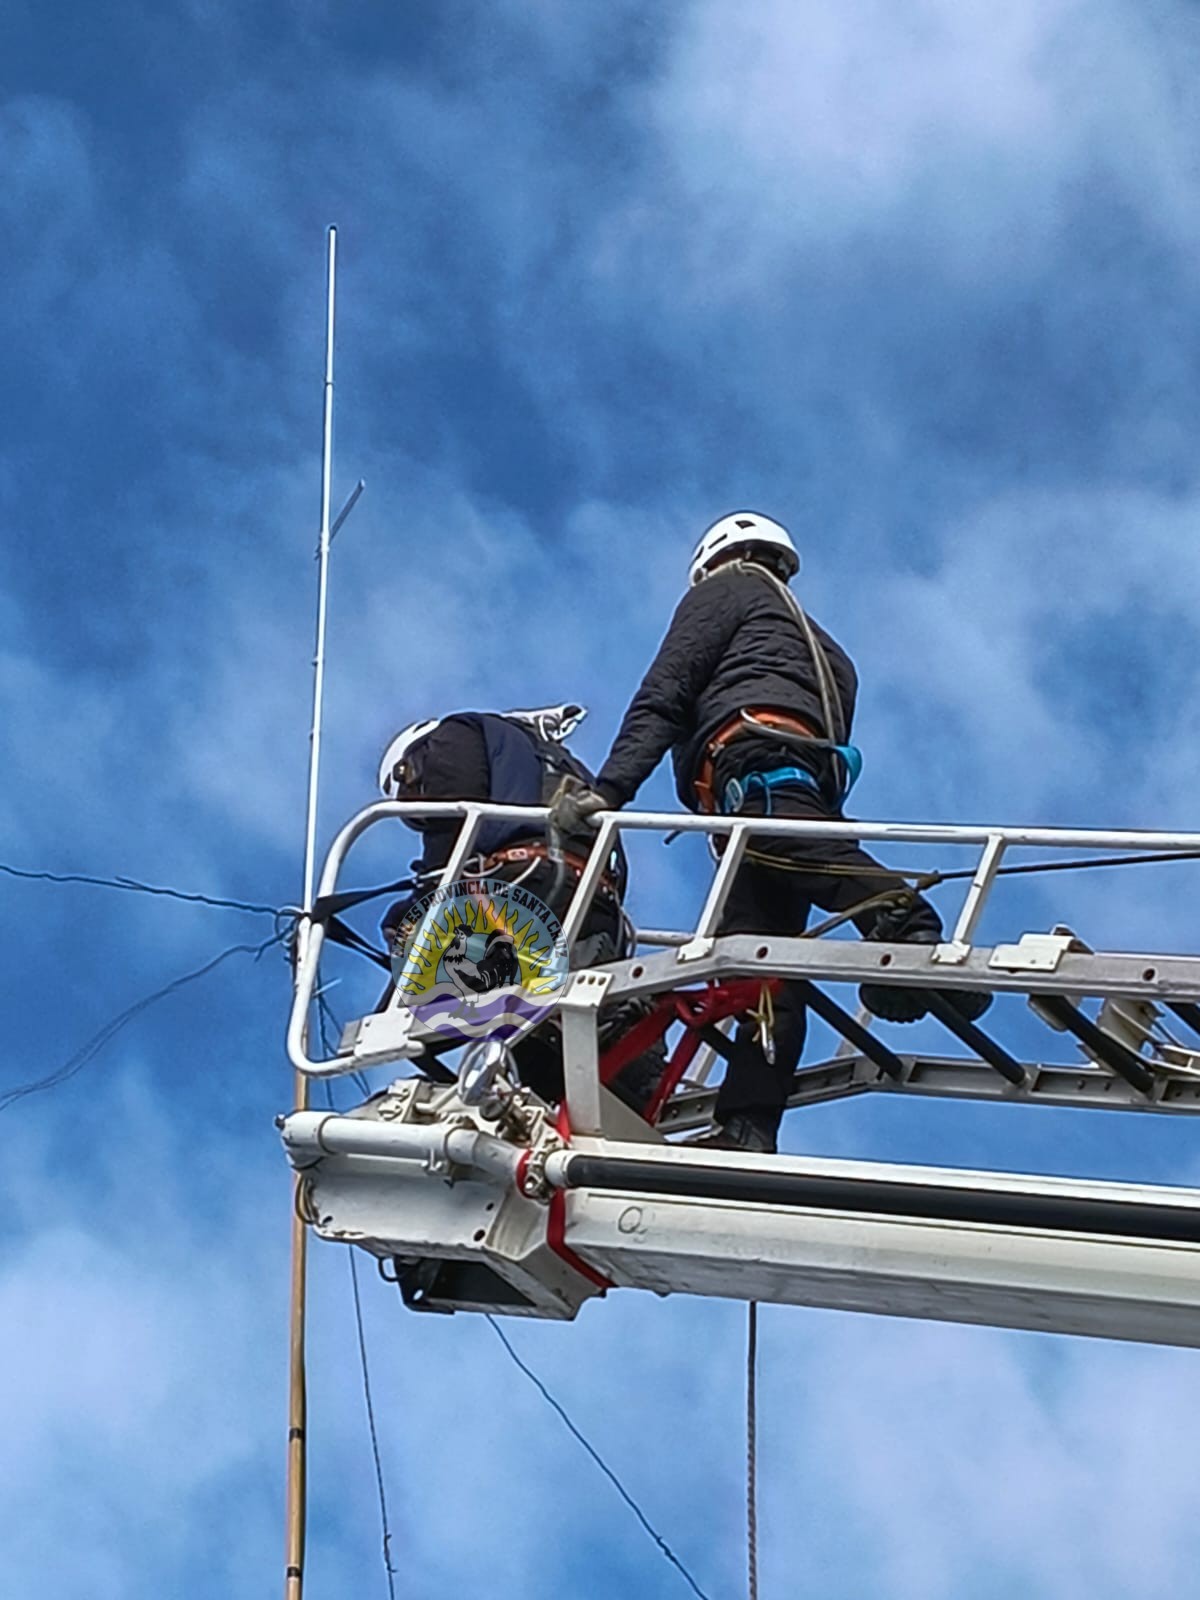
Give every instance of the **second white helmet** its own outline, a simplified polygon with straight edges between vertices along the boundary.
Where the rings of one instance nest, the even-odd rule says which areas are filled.
[[[768,548],[779,553],[780,564],[787,578],[795,576],[801,568],[801,558],[787,529],[782,524],[757,512],[740,511],[719,518],[703,534],[693,554],[689,571],[689,585],[693,586],[706,578],[716,562],[729,554],[752,547]]]
[[[395,799],[404,785],[402,778],[402,764],[412,748],[438,727],[441,719],[435,718],[415,722],[397,734],[388,745],[382,757],[378,777],[379,788],[386,799]]]

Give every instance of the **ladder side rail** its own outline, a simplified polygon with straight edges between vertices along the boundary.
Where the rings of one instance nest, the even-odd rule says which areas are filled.
[[[716,937],[710,952],[690,959],[682,976],[676,950],[648,953],[604,969],[611,974],[610,998],[648,996],[679,987],[679,983],[756,976],[838,983],[886,982],[902,986],[943,990],[983,988],[989,992],[1086,998],[1117,996],[1160,1003],[1200,1000],[1200,957],[1150,953],[1064,951],[1053,964],[1009,965],[994,958],[1010,947],[975,947],[967,964],[947,967],[935,965],[929,946],[733,934]]]
[[[1108,830],[1032,827],[1005,825],[924,824],[904,822],[840,821],[815,821],[778,817],[739,818],[688,813],[622,811],[619,815],[623,831],[728,834],[742,829],[758,834],[812,838],[840,838],[865,842],[986,846],[995,837],[1011,848],[1113,850],[1154,852],[1200,852],[1200,832],[1170,833],[1145,830]]]
[[[862,1088],[922,1097],[1004,1102],[1008,1104],[1044,1104],[1058,1107],[1191,1115],[1200,1114],[1200,1084],[1182,1078],[1165,1078],[1152,1098],[1124,1079],[1091,1063],[1025,1062],[1025,1082],[1019,1086],[1006,1082],[980,1060],[919,1054],[902,1057],[906,1070],[900,1082],[877,1076],[865,1058],[839,1058],[838,1068],[851,1067],[843,1093],[857,1093]],[[790,1105],[802,1105],[812,1098],[832,1098],[822,1090],[828,1063],[798,1070]]]
[[[1130,830],[1096,830],[897,823],[807,821],[784,818],[743,819],[664,812],[601,813],[600,837],[570,903],[563,927],[569,941],[576,937],[601,876],[607,851],[621,831],[692,832],[738,838],[751,832],[774,837],[844,838],[870,842],[984,846],[985,855],[968,896],[967,912],[977,915],[994,878],[1002,850],[1012,846],[1052,849],[1140,850],[1150,853],[1200,849],[1200,833],[1172,834]],[[367,829],[392,818],[474,818],[476,829],[482,820],[507,818],[545,825],[547,809],[452,800],[448,801],[381,801],[368,806],[349,820],[336,835],[323,866],[317,897],[334,892],[349,850]],[[351,1069],[345,1058],[311,1060],[305,1048],[304,1023],[313,999],[318,964],[324,940],[321,926],[301,917],[298,929],[301,954],[287,1035],[288,1056],[297,1070],[313,1076],[331,1076]],[[471,843],[464,828],[449,867],[462,868]],[[946,966],[942,973],[948,986],[968,971],[965,961],[956,968]],[[1116,992],[1151,997],[1164,991],[1136,985]],[[1200,986],[1173,993],[1175,999],[1200,1000]],[[695,977],[710,956],[689,963]],[[745,970],[771,970],[757,960]],[[978,983],[977,963],[971,962],[970,977]],[[998,982],[989,987],[1018,988],[1018,984]],[[800,975],[819,976],[809,965]],[[1058,992],[1084,994],[1086,988]]]
[[[1122,1079],[1090,1064],[1024,1063],[1025,1081],[1019,1088],[1003,1080],[984,1062],[968,1058],[905,1054],[899,1057],[904,1070],[899,1080],[884,1072],[865,1055],[854,1053],[798,1068],[787,1103],[790,1110],[879,1091],[919,1098],[1163,1114],[1200,1115],[1200,1084],[1179,1079],[1167,1079],[1154,1097],[1148,1097]],[[657,1124],[663,1134],[704,1130],[711,1126],[717,1090],[699,1082],[669,1100]]]

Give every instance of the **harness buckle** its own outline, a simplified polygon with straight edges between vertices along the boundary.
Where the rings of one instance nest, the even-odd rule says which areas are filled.
[[[752,772],[744,775],[742,779],[730,778],[726,784],[722,797],[722,810],[724,814],[736,814],[740,811],[749,793],[754,789],[761,788],[767,796],[767,815],[771,815],[770,798],[772,789],[788,784],[796,784],[820,792],[820,784],[813,774],[800,767],[784,767],[765,772]]]
[[[722,799],[722,811],[726,814],[735,814],[740,811],[746,797],[747,789],[737,778],[730,778],[724,788]]]

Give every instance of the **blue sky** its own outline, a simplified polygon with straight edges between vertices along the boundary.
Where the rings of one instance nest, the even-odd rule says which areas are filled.
[[[579,696],[593,707],[578,748],[598,760],[676,602],[693,538],[718,512],[749,503],[789,521],[805,551],[804,598],[860,664],[863,816],[1193,828],[1199,775],[1197,505],[1200,17],[1177,0],[871,0],[383,6],[126,4],[54,12],[13,0],[0,53],[5,427],[0,442],[0,832],[4,859],[32,868],[118,873],[279,904],[299,894],[316,527],[325,224],[341,227],[337,502],[362,474],[369,489],[335,548],[322,838],[370,794],[378,750],[398,725],[442,708]],[[0,1469],[6,1591],[19,1595],[255,1597],[279,1581],[289,1184],[271,1120],[291,1096],[282,1047],[288,978],[276,955],[238,962],[145,1015],[67,1088],[6,1111],[0,1294],[6,1447]],[[768,1308],[762,1331],[764,1594],[1110,1598],[1186,1593],[1200,1553],[1189,1474],[1200,1415],[1190,1354]],[[409,1317],[368,1274],[365,1300],[402,1592],[685,1592],[479,1322]],[[742,1308],[615,1296],[570,1327],[514,1326],[513,1333],[714,1595],[740,1584]],[[97,891],[6,882],[7,1085],[54,1067],[116,1011],[230,943],[266,934],[249,918]],[[865,1101],[792,1116],[791,1149],[1190,1182],[1198,1170],[1189,1128],[1151,1119]],[[311,1595],[384,1592],[343,1252],[313,1250]],[[1066,919],[1098,947],[1194,949],[1188,869],[1005,889],[983,932],[1001,937]],[[634,909],[656,923],[701,893],[695,856],[641,850]],[[363,853],[363,880],[409,859],[402,836]],[[368,1005],[374,981],[344,969],[339,1009]],[[1010,1038],[1028,1035],[1014,1002],[995,1013]]]

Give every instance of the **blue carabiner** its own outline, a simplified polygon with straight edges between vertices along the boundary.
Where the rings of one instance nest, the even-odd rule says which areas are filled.
[[[839,804],[844,802],[861,775],[863,768],[863,757],[859,748],[851,743],[833,746],[834,753],[841,757],[845,768],[845,779],[840,791]]]

